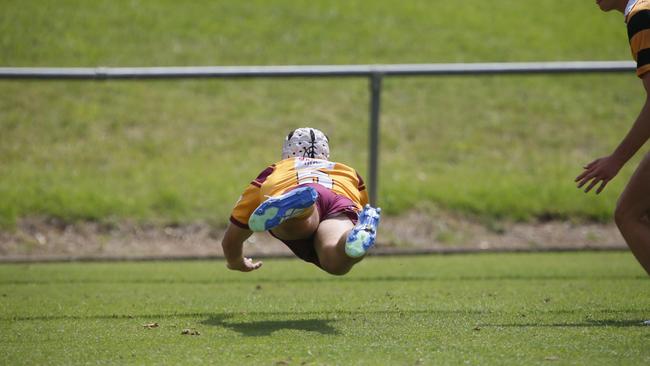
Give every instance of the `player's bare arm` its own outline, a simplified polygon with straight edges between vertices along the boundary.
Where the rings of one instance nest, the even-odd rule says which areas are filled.
[[[600,193],[611,180],[615,177],[622,167],[643,145],[650,137],[650,72],[642,76],[643,84],[646,91],[646,101],[639,115],[630,130],[612,154],[608,156],[597,159],[586,165],[583,172],[575,178],[575,182],[578,182],[578,188],[582,188],[585,184],[590,183],[585,187],[585,192],[589,192],[593,187],[600,183],[596,193]]]
[[[259,268],[263,265],[261,261],[254,261],[250,258],[243,257],[243,242],[252,235],[252,231],[242,228],[236,226],[230,223],[224,235],[222,242],[222,246],[228,269],[245,272],[249,272]]]

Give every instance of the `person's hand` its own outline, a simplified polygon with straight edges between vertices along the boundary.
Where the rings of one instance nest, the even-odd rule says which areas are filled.
[[[233,263],[227,262],[227,268],[234,270],[245,272],[249,272],[257,269],[261,267],[263,263],[260,261],[255,262],[250,258],[242,257],[240,260]]]
[[[612,156],[606,156],[608,157],[599,158],[584,166],[584,170],[580,175],[576,177],[575,182],[579,182],[577,186],[578,188],[582,188],[586,183],[590,182],[588,186],[585,189],[585,193],[589,192],[594,186],[600,182],[600,185],[596,191],[598,195],[605,187],[609,181],[615,177],[623,165],[624,163]]]

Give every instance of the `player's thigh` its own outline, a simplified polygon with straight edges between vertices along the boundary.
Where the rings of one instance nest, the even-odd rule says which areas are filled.
[[[318,253],[323,248],[336,246],[342,236],[354,226],[351,220],[345,215],[327,219],[321,222],[316,232],[314,244]]]
[[[644,157],[632,176],[620,197],[617,206],[617,214],[623,213],[638,216],[646,214],[650,211],[650,152]]]

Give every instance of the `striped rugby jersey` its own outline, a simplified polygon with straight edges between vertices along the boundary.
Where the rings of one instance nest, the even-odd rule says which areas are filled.
[[[626,16],[625,20],[627,24],[627,30],[631,51],[634,59],[637,63],[637,67],[636,72],[637,76],[642,77],[646,72],[650,71],[650,0],[638,0],[632,6]]]
[[[302,184],[317,183],[331,190],[335,193],[348,198],[361,210],[364,205],[368,203],[368,196],[364,182],[356,170],[344,164],[325,160],[300,157],[285,159],[271,165],[261,172],[256,179],[251,182],[235,205],[230,218],[231,222],[240,227],[248,229],[248,221],[251,214],[266,198],[280,195],[289,189]]]

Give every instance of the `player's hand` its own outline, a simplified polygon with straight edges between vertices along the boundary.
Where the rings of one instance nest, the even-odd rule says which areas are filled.
[[[261,267],[263,263],[260,261],[254,262],[251,258],[247,258],[243,257],[238,261],[234,263],[227,262],[227,268],[234,270],[245,272],[249,272],[257,269]]]
[[[576,177],[575,182],[578,182],[577,188],[582,188],[585,184],[589,183],[585,189],[585,193],[589,192],[594,186],[600,183],[600,185],[596,191],[598,195],[605,187],[609,181],[615,177],[623,165],[624,163],[612,156],[606,156],[608,157],[599,158],[584,166],[584,170],[580,175]]]

